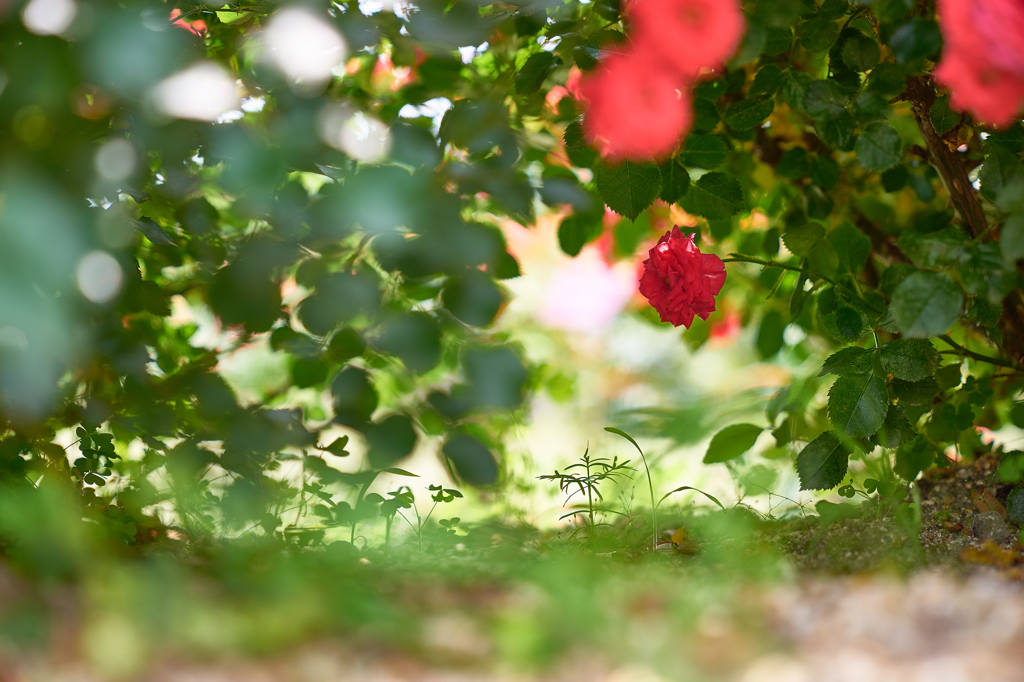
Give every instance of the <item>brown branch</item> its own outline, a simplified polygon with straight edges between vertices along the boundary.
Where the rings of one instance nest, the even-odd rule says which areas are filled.
[[[972,186],[968,177],[966,168],[960,156],[933,127],[930,116],[930,109],[937,97],[930,77],[913,77],[908,79],[906,88],[899,98],[909,102],[918,125],[925,140],[931,162],[938,172],[948,192],[956,210],[972,238],[982,234],[987,228],[987,222],[977,193]]]
[[[935,131],[930,118],[930,108],[937,98],[932,80],[928,77],[913,77],[908,79],[904,92],[897,98],[910,102],[913,113],[927,145],[929,160],[937,170],[966,229],[973,239],[988,234],[987,221],[977,192],[970,183],[964,156],[960,154],[941,136]],[[1000,330],[1002,334],[1001,349],[1019,367],[1024,361],[1024,297],[1020,290],[1014,290],[1003,300],[1003,312],[1000,322]]]

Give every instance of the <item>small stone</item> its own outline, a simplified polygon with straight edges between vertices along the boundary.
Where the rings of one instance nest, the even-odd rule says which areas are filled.
[[[1013,529],[1009,525],[998,512],[989,511],[976,514],[973,519],[971,531],[974,536],[981,540],[991,540],[997,543],[1002,544],[1011,540],[1014,535]]]

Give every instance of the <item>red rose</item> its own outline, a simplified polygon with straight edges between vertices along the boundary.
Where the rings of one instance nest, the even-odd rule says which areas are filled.
[[[688,130],[692,121],[691,102],[689,88],[651,59],[649,53],[631,46],[624,51],[609,54],[594,71],[584,76],[579,86],[580,94],[586,105],[584,132],[588,141],[599,149],[603,156],[610,158],[642,160],[662,158],[674,152]]]
[[[954,108],[967,111],[980,121],[997,126],[1006,126],[1014,121],[1024,102],[1024,3],[1019,0],[940,0],[938,4],[939,20],[944,40],[943,58],[935,72],[935,80],[950,90],[951,103]]]
[[[649,258],[643,262],[643,273],[640,280],[639,290],[659,313],[662,321],[689,327],[695,314],[705,320],[716,308],[715,296],[720,292],[726,278],[724,263],[715,254],[703,254],[694,243],[693,235],[685,235],[678,227],[674,227],[663,235],[649,253]]]
[[[695,78],[705,69],[719,69],[732,55],[738,47],[745,31],[745,22],[738,0],[630,0],[624,7],[632,29],[631,39],[657,55],[664,65],[672,68],[685,78]]]

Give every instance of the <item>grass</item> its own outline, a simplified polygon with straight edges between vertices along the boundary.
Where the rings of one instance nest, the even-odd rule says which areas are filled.
[[[589,532],[549,531],[491,521],[462,525],[458,535],[431,520],[415,532],[394,533],[390,543],[358,549],[343,541],[302,549],[270,539],[225,542],[212,547],[188,549],[168,541],[135,556],[118,555],[95,545],[70,550],[72,571],[43,581],[33,571],[32,557],[9,555],[8,605],[0,616],[0,642],[45,656],[58,641],[75,640],[89,666],[110,679],[127,679],[168,658],[268,657],[312,641],[335,641],[400,651],[431,664],[542,671],[581,651],[596,652],[609,666],[640,663],[673,679],[703,679],[706,661],[679,642],[699,642],[711,613],[753,653],[772,646],[773,637],[756,597],[792,580],[799,570],[845,572],[894,567],[904,571],[919,565],[921,556],[896,520],[848,519],[825,523],[816,517],[767,520],[741,507],[723,510],[664,507],[658,521],[666,531],[684,527],[689,544],[682,548],[666,542],[650,550],[650,510],[589,527]],[[462,633],[447,639],[437,629]],[[62,617],[68,610],[79,615],[72,621]]]

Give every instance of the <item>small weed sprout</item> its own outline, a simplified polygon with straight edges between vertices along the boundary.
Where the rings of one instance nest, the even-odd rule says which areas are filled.
[[[611,459],[589,456],[589,444],[578,462],[570,465],[560,472],[556,469],[554,473],[538,476],[542,480],[552,480],[558,482],[560,490],[567,495],[563,505],[567,504],[576,494],[586,497],[586,503],[560,517],[562,519],[581,514],[585,509],[591,529],[595,526],[595,511],[619,512],[614,510],[596,506],[595,497],[599,502],[604,500],[600,488],[603,482],[620,478],[632,479],[634,469],[628,460],[620,460],[616,457]]]
[[[428,485],[433,504],[425,515],[421,515],[415,503],[414,493],[408,485],[404,485],[396,490],[388,493],[392,499],[384,501],[390,511],[393,506],[394,513],[404,520],[416,534],[418,547],[422,552],[422,538],[424,529],[431,516],[439,504],[447,504],[458,498],[462,498],[463,494],[459,490],[451,488],[446,488],[439,484]],[[444,531],[445,535],[454,535],[455,527],[460,520],[457,516],[453,518],[441,520],[440,524]],[[411,509],[415,516],[415,523],[405,514],[400,509]]]

